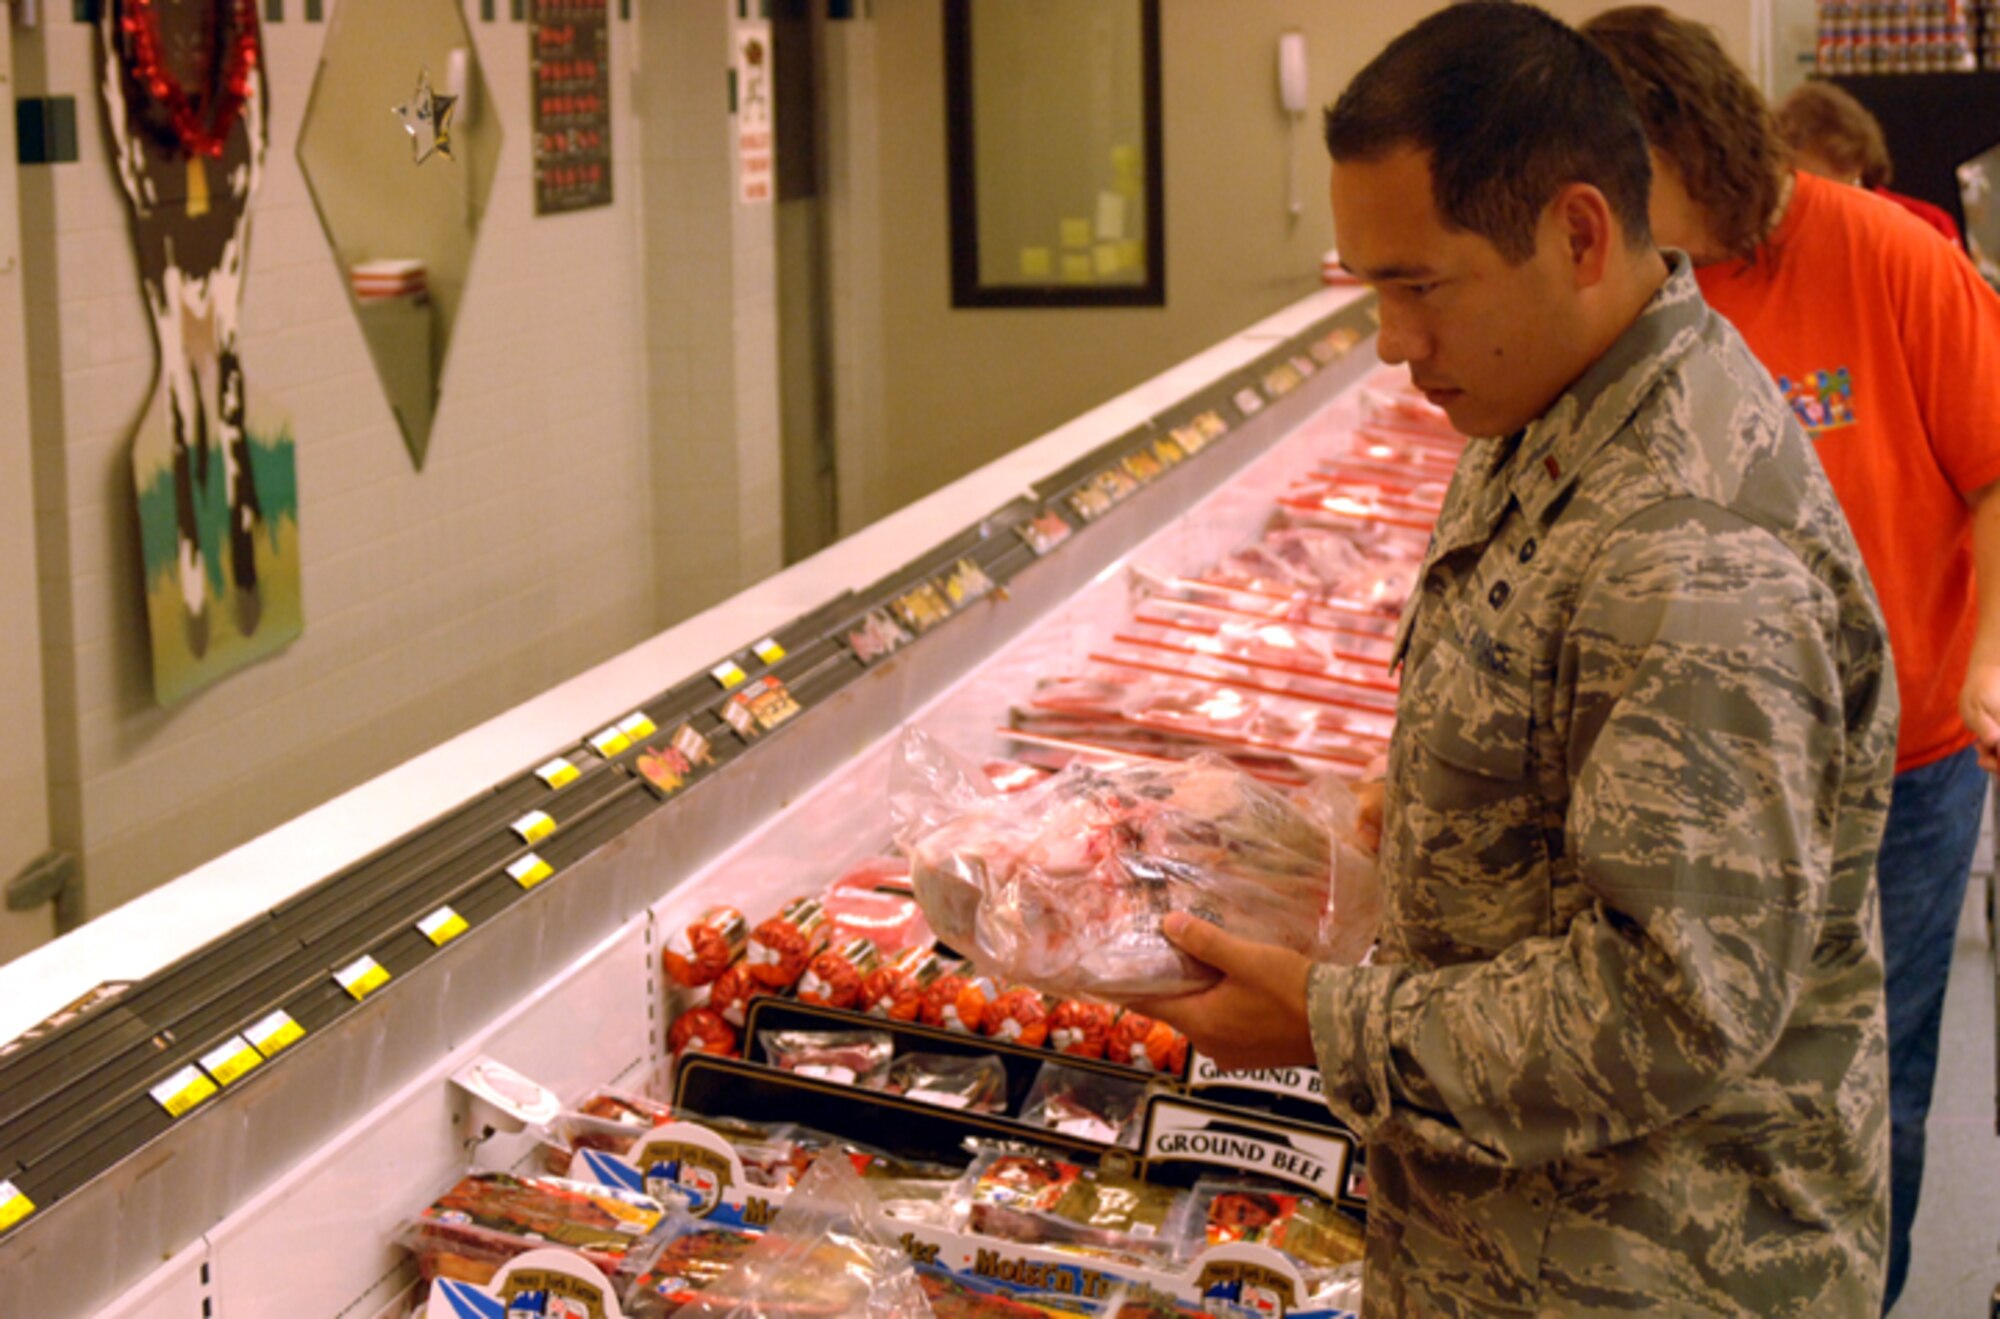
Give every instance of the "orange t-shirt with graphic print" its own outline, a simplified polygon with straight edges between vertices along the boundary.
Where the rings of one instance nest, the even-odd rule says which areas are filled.
[[[1725,262],[1698,269],[1697,279],[1711,306],[1733,323],[1774,378],[1809,436],[1845,511],[1873,581],[1889,631],[1902,699],[1897,772],[1932,763],[1972,743],[1957,706],[1975,633],[1976,605],[1968,497],[2000,478],[2000,299],[1961,253],[1896,204],[1862,191],[1799,172],[1787,213],[1754,262]]]

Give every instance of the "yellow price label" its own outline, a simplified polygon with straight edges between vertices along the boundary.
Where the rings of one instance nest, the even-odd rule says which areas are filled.
[[[242,1036],[234,1036],[200,1059],[200,1066],[221,1086],[226,1087],[261,1064],[263,1056]]]
[[[445,905],[417,922],[417,929],[436,946],[442,946],[466,932],[469,928],[468,922],[450,907]]]
[[[589,744],[595,752],[605,759],[611,759],[631,746],[630,738],[617,726],[601,731],[590,739]]]
[[[743,669],[733,661],[726,661],[711,670],[711,675],[724,690],[730,690],[746,682],[747,676]]]
[[[391,974],[370,956],[365,955],[333,973],[333,978],[357,1001],[362,1000],[388,982]]]
[[[752,650],[766,666],[775,665],[787,657],[787,650],[773,638],[768,637],[756,643]]]
[[[637,712],[618,723],[617,728],[633,743],[650,736],[657,731],[657,726],[652,719],[642,712]]]
[[[555,832],[557,828],[557,822],[546,813],[541,811],[532,811],[517,819],[510,828],[524,843],[531,845]]]
[[[581,771],[566,758],[558,757],[537,768],[535,773],[550,789],[559,789],[576,780],[581,776]]]
[[[507,866],[507,872],[522,889],[531,889],[555,873],[551,865],[534,853],[528,853]]]
[[[305,1029],[286,1012],[278,1009],[253,1025],[244,1033],[249,1041],[265,1058],[270,1058],[305,1036]]]
[[[150,1095],[171,1117],[178,1118],[218,1092],[218,1085],[195,1066],[189,1065],[151,1089]]]
[[[0,1230],[4,1230],[23,1220],[35,1210],[36,1206],[30,1198],[20,1191],[10,1182],[0,1181]]]

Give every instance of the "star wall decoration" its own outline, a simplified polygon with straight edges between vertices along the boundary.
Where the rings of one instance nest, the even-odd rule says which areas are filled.
[[[420,166],[434,153],[455,160],[451,140],[451,125],[458,97],[436,93],[430,81],[428,69],[419,71],[415,92],[408,103],[392,108],[412,138],[414,161]]]

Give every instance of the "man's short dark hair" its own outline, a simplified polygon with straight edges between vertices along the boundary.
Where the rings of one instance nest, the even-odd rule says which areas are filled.
[[[1326,143],[1335,162],[1376,160],[1400,148],[1413,148],[1429,156],[1436,207],[1445,225],[1483,236],[1516,265],[1533,254],[1540,215],[1564,185],[1579,182],[1594,185],[1606,198],[1631,247],[1651,245],[1648,210],[1651,175],[1645,133],[1623,85],[1607,58],[1574,30],[1538,8],[1509,0],[1474,0],[1436,12],[1397,38],[1355,78],[1325,115]]]

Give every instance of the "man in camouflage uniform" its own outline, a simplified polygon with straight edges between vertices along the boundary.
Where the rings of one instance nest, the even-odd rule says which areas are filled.
[[[1734,331],[1704,305],[1683,254],[1655,251],[1645,221],[1644,136],[1608,65],[1569,29],[1524,4],[1447,8],[1390,45],[1327,115],[1342,258],[1379,291],[1384,360],[1408,363],[1416,382],[1472,439],[1456,474],[1399,639],[1403,679],[1384,802],[1384,929],[1373,966],[1320,965],[1177,918],[1168,933],[1227,977],[1205,993],[1150,1005],[1228,1067],[1318,1061],[1330,1109],[1367,1141],[1372,1196],[1365,1295],[1368,1315],[1624,1314],[1875,1315],[1880,1303],[1886,1214],[1886,1095],[1879,931],[1870,875],[1888,804],[1897,699],[1882,624],[1854,543],[1804,435]]]

